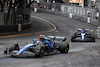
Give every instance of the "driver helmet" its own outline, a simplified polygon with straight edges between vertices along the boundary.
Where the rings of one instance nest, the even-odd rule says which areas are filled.
[[[43,37],[39,37],[39,40],[42,41],[45,39]]]
[[[84,33],[85,31],[84,27],[81,32]]]
[[[86,30],[84,28],[81,30]]]

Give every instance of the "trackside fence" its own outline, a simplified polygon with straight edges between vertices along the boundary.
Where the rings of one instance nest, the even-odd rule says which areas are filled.
[[[87,17],[88,16],[92,18],[95,19],[96,17],[96,10],[93,8],[84,8],[77,6],[71,6],[60,3],[53,3],[41,2],[43,3],[39,3],[37,7],[39,7],[37,8],[43,12],[47,12],[48,10],[50,14],[50,10],[52,14],[52,11],[58,12],[59,10],[59,12],[67,14],[72,13],[73,15],[86,16]],[[88,14],[89,14],[90,15],[88,15]]]

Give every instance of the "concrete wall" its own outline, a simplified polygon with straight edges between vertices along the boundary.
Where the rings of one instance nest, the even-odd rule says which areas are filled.
[[[0,33],[7,32],[18,32],[18,25],[8,25],[4,26],[0,26]],[[33,23],[25,23],[27,24],[22,24],[21,26],[21,30],[26,30],[31,28],[31,24]]]
[[[4,18],[5,12],[0,12],[0,26],[3,25],[4,25]]]

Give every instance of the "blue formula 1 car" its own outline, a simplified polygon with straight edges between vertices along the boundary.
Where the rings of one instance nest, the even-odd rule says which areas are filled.
[[[68,53],[69,49],[69,44],[66,39],[65,37],[53,36],[48,36],[48,38],[47,38],[42,41],[41,42],[42,38],[41,37],[39,41],[39,39],[35,39],[33,40],[33,44],[28,44],[24,46],[24,47],[20,49],[18,43],[11,44],[10,46],[5,48],[4,50],[4,54],[10,54],[10,55],[15,57],[20,56],[32,56],[39,57],[43,57],[45,53],[48,54],[50,54],[55,51],[55,50],[60,52],[61,53]]]
[[[77,29],[76,31],[72,33],[71,40],[73,42],[79,41],[78,42],[80,41],[85,42],[95,42],[95,35],[93,31],[94,30],[86,29]]]

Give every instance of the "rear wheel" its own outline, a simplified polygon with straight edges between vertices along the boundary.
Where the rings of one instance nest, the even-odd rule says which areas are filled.
[[[68,53],[69,49],[69,44],[66,44],[65,47],[65,53]]]
[[[65,45],[61,45],[60,48],[60,52],[63,53],[68,53],[69,49],[69,44],[67,42]]]

